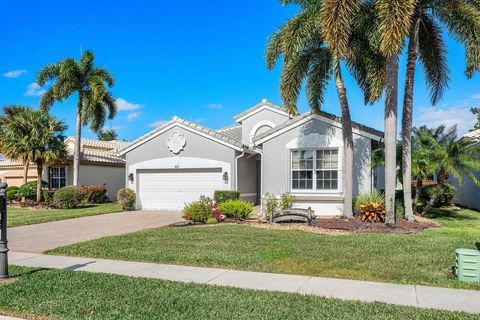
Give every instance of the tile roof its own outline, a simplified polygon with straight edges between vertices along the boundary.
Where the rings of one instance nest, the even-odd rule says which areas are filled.
[[[212,137],[220,140],[230,145],[239,149],[248,149],[248,146],[244,145],[240,140],[237,140],[231,132],[221,132],[225,130],[216,130],[208,128],[197,123],[186,120],[175,116],[173,119],[167,122],[130,143],[129,146],[119,150],[119,154],[123,154],[128,152],[129,148],[135,146],[144,140],[155,135],[157,133],[163,130],[171,125],[176,123],[181,124],[197,131],[208,135]]]
[[[242,142],[242,126],[240,125],[234,125],[229,127],[217,130],[218,132],[222,133],[227,136],[231,137],[231,138],[240,142],[241,140]]]
[[[476,139],[480,139],[480,129],[476,129],[478,130],[474,130],[469,132],[464,135],[464,137],[466,137]]]
[[[260,140],[274,133],[295,123],[311,116],[316,115],[341,123],[341,118],[335,115],[325,112],[321,111],[319,112],[308,112],[297,116],[269,130],[255,137],[254,141]],[[384,133],[380,131],[370,127],[365,126],[355,122],[352,122],[352,127],[359,130],[372,134],[379,137],[383,137]]]
[[[93,139],[83,138],[81,140],[82,146],[81,161],[85,161],[98,163],[121,164],[125,164],[125,159],[124,159],[118,155],[118,151],[122,148],[126,147],[130,143],[125,141],[101,141]],[[73,161],[73,145],[75,140],[74,137],[68,137],[65,141],[68,150],[67,161]],[[9,167],[20,166],[22,165],[21,161],[17,161],[8,159],[4,159],[2,162],[0,159],[0,167]]]
[[[268,101],[269,100],[263,99],[261,102],[250,108],[234,116],[234,119],[238,119],[266,105],[279,111],[287,113],[285,112],[287,111],[283,107]]]

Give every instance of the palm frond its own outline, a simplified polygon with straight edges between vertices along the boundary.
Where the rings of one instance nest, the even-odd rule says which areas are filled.
[[[430,94],[432,104],[435,105],[442,96],[445,89],[448,88],[449,76],[449,70],[447,60],[446,46],[443,40],[441,28],[437,24],[433,18],[425,14],[420,17],[419,32],[419,59],[422,63]]]
[[[319,112],[324,101],[324,94],[332,75],[332,58],[329,50],[325,48],[319,48],[312,52],[311,54],[309,70],[307,75],[306,88],[307,98],[311,109],[315,112]]]
[[[412,25],[412,21],[416,8],[417,0],[377,0],[375,4],[378,14],[379,24],[380,44],[379,48],[381,53],[386,56],[397,54],[402,49],[405,38],[408,34]]]

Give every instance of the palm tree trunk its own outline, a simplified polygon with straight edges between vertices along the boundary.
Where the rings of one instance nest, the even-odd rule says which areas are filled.
[[[80,166],[81,144],[81,133],[82,121],[81,117],[82,111],[82,97],[79,92],[79,97],[78,101],[77,112],[76,127],[74,147],[73,174],[73,183],[74,187],[79,185],[79,172]]]
[[[28,161],[23,164],[24,165],[23,170],[23,184],[27,183],[28,181],[29,162],[30,161]]]
[[[397,179],[396,178],[396,155],[397,121],[398,97],[398,57],[396,53],[386,58],[386,88],[385,111],[385,201],[386,215],[385,224],[390,227],[395,227],[395,192]]]
[[[409,36],[408,55],[403,106],[402,123],[402,160],[403,188],[405,212],[405,219],[409,221],[414,221],[412,199],[412,151],[411,146],[412,128],[413,106],[414,84],[414,80],[418,46],[418,35],[419,21],[417,18],[417,21]]]
[[[347,218],[353,218],[353,144],[353,139],[352,126],[346,90],[344,83],[338,58],[334,58],[334,73],[337,92],[340,102],[342,117],[342,131],[344,147],[344,177],[345,177],[343,185],[344,195],[344,216]]]
[[[42,177],[43,167],[43,163],[42,161],[38,161],[36,162],[37,166],[37,181],[36,200],[39,204],[40,203],[42,199]]]

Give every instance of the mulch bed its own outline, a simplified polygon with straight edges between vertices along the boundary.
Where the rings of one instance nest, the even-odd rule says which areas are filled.
[[[320,228],[327,229],[341,230],[354,233],[357,232],[362,233],[366,232],[379,233],[414,233],[422,231],[429,228],[437,228],[441,226],[431,220],[419,217],[415,221],[411,222],[401,219],[397,219],[395,228],[389,228],[383,223],[377,223],[361,222],[359,218],[351,219],[333,218],[318,218],[315,223],[315,226]]]

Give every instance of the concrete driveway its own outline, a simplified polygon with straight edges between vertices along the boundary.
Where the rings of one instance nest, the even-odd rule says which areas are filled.
[[[24,252],[41,253],[47,250],[63,246],[113,235],[117,235],[134,232],[146,229],[166,226],[183,220],[181,212],[139,211],[131,211],[85,217],[39,224],[16,227],[8,229],[8,246],[10,250]]]

